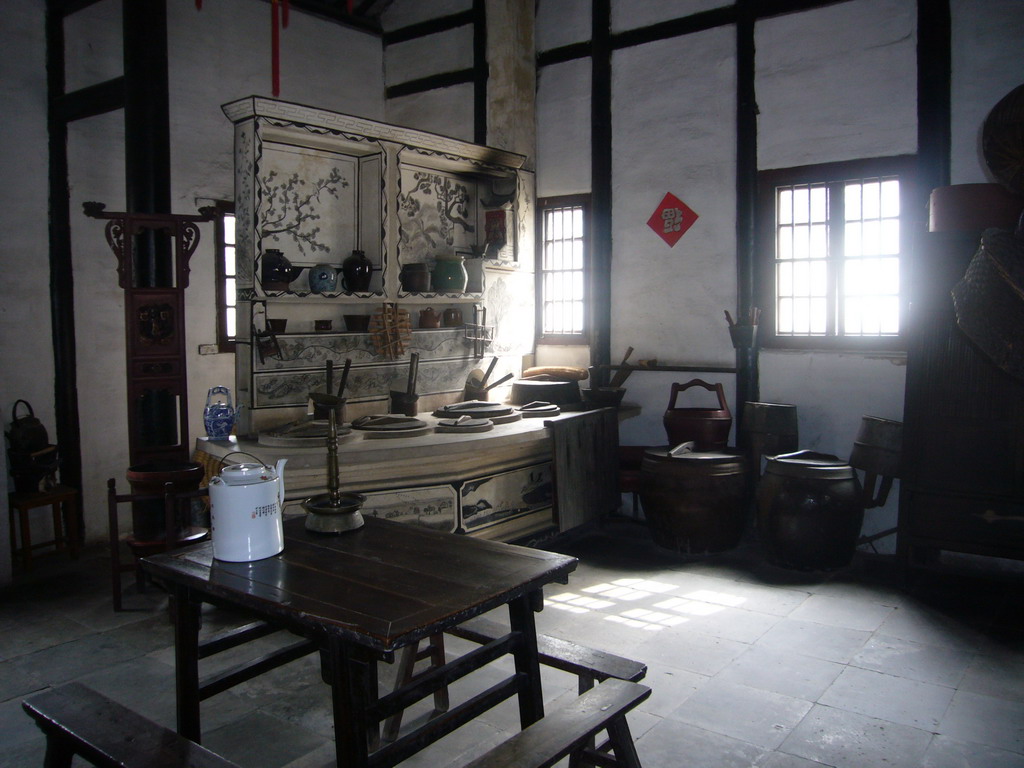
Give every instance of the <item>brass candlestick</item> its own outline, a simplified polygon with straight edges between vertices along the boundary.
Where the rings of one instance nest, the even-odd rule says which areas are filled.
[[[307,513],[305,529],[319,533],[338,534],[360,528],[364,523],[360,509],[366,498],[363,494],[340,491],[337,424],[339,411],[345,402],[344,398],[327,393],[313,393],[309,394],[315,405],[327,409],[328,419],[327,452],[328,493],[307,498],[302,504]]]

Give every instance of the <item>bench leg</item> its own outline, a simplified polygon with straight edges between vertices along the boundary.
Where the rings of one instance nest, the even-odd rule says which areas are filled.
[[[421,654],[419,641],[403,648],[401,652],[394,688],[396,690],[412,682],[416,676],[414,671],[417,661],[429,657],[430,662],[428,670],[443,666],[446,662],[444,646],[443,632],[430,636],[428,646]],[[389,742],[397,739],[404,713],[400,711],[385,720],[382,739]],[[434,715],[447,712],[449,707],[449,698],[447,685],[434,691]]]
[[[56,735],[52,734],[47,736],[47,744],[44,761],[44,768],[70,768],[74,756],[74,752],[70,744],[65,740]]]
[[[641,768],[638,755],[625,717],[624,715],[609,724],[607,729],[611,745],[618,763],[625,768]]]

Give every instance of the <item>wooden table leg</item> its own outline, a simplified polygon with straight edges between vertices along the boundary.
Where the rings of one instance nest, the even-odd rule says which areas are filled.
[[[520,641],[514,653],[516,672],[525,674],[518,694],[521,725],[523,729],[544,717],[543,698],[534,614],[531,595],[526,594],[509,603],[510,626],[512,631],[520,633]]]
[[[373,676],[370,664],[354,657],[352,648],[338,637],[332,635],[328,640],[327,654],[332,681],[331,686],[336,748],[336,761],[339,768],[365,768],[368,764],[368,746],[370,739],[366,710],[371,701],[368,695],[368,681]]]
[[[187,587],[171,583],[170,590],[171,611],[174,623],[177,732],[196,743],[201,743],[199,683],[199,654],[200,602],[192,600]]]

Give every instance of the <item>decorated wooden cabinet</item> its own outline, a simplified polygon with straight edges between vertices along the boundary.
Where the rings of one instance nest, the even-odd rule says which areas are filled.
[[[518,371],[521,357],[532,345],[534,316],[532,263],[521,255],[533,253],[533,176],[522,168],[524,156],[420,131],[280,101],[251,97],[223,105],[235,131],[237,321],[236,389],[241,411],[238,433],[250,434],[294,420],[307,411],[308,392],[325,390],[329,360],[339,372],[346,358],[353,361],[346,387],[348,415],[387,411],[390,390],[405,389],[410,353],[420,353],[417,389],[424,409],[458,398],[468,375],[484,357],[499,356],[499,369]],[[461,285],[459,262],[466,267],[466,285]]]

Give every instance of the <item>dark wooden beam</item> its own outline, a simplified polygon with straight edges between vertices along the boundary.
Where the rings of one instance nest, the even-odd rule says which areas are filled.
[[[60,18],[68,16],[90,6],[96,4],[102,0],[48,0],[47,8],[49,12]]]
[[[386,89],[386,97],[390,99],[462,84],[475,83],[476,75],[475,69],[466,69],[453,72],[437,74],[391,86]]]
[[[738,318],[750,318],[755,295],[756,229],[758,155],[757,112],[755,85],[755,0],[738,0],[736,6],[736,61],[737,65],[736,118],[736,221]],[[756,346],[736,349],[737,365],[737,410],[742,420],[743,402],[759,400],[758,352]]]
[[[124,89],[125,85],[123,76],[106,81],[73,92],[56,96],[50,107],[57,119],[66,123],[111,112],[124,107],[125,96]]]
[[[478,144],[487,144],[488,130],[488,91],[489,69],[487,58],[487,17],[485,0],[474,0],[473,9],[473,63],[474,71],[474,141]]]
[[[381,35],[381,29],[378,21],[367,16],[347,13],[347,7],[346,0],[290,0],[290,7],[294,10],[298,10],[326,21],[377,35]],[[270,0],[262,0],[269,4]]]
[[[61,481],[66,485],[81,489],[82,485],[80,428],[78,402],[73,270],[71,246],[70,209],[68,178],[67,123],[57,112],[56,106],[65,89],[65,45],[63,25],[67,3],[48,3],[45,17],[47,93],[49,230],[50,305],[54,374],[55,437],[61,453]],[[81,519],[83,503],[79,507],[79,536],[85,532]]]
[[[591,44],[588,42],[581,42],[567,45],[541,52],[537,57],[537,66],[540,67],[563,63],[574,60],[585,58],[591,56]]]
[[[625,48],[709,30],[737,22],[736,6],[729,6],[702,12],[640,28],[628,30],[614,35],[611,42],[613,49]]]
[[[385,46],[391,45],[436,34],[461,27],[476,24],[478,15],[478,11],[474,0],[474,7],[470,10],[413,24],[384,33],[382,38]]]
[[[951,13],[949,0],[918,0],[917,86],[918,100],[917,108],[919,173],[919,184],[924,204],[932,188],[950,184],[951,144]]]
[[[598,366],[610,364],[612,236],[612,154],[611,17],[610,0],[595,0],[592,4],[592,68],[591,130],[592,176],[592,308],[591,363]],[[607,370],[599,375],[598,385],[607,384]]]
[[[125,138],[126,210],[135,213],[170,213],[170,157],[167,19],[166,0],[123,0],[122,8],[125,96]],[[162,246],[159,238],[151,237],[136,250],[137,261],[135,273],[140,286],[169,286],[173,277],[170,248]]]

